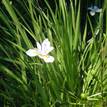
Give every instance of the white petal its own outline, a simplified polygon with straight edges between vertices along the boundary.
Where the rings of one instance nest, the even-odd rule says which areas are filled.
[[[42,44],[42,54],[45,55],[46,55],[54,49],[54,48],[50,46],[50,43],[48,39],[45,39]]]
[[[52,63],[54,61],[54,57],[49,55],[38,55],[38,57],[42,59],[47,63]]]
[[[101,12],[103,10],[101,9],[100,9],[96,6],[95,5],[93,10],[96,12]]]
[[[89,9],[87,10],[93,10],[92,6],[87,8]]]
[[[50,43],[48,39],[45,39],[42,43],[42,45],[47,44],[51,45],[50,44]]]
[[[44,61],[47,63],[52,63],[54,61],[54,57],[52,56],[47,55],[49,56],[45,57],[44,56]]]
[[[99,8],[96,6],[93,7],[94,10],[98,10]]]
[[[41,46],[39,42],[36,42],[37,46],[38,49],[41,50]]]
[[[37,56],[38,54],[38,52],[36,48],[32,49],[30,49],[27,51],[26,52],[27,55],[31,57]]]
[[[42,51],[44,48],[44,50],[49,48],[50,47],[50,43],[48,39],[45,39],[42,44]]]
[[[50,52],[55,48],[53,47],[52,46],[48,48],[48,54]]]
[[[50,47],[46,49],[44,50],[43,50],[42,54],[46,55],[54,49],[53,47]]]
[[[93,16],[95,15],[95,12],[94,11],[90,11],[90,15]]]
[[[103,9],[97,9],[96,12],[100,13],[102,10]]]

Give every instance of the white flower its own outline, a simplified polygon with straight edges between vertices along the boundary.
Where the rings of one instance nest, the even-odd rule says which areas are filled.
[[[30,49],[27,51],[26,52],[27,55],[31,57],[37,56],[42,59],[47,63],[49,63],[50,61],[50,63],[54,61],[54,57],[49,55],[48,56],[49,52],[50,52],[54,49],[51,45],[50,47],[50,43],[48,39],[46,39],[40,44],[41,43],[37,42],[37,48]]]
[[[92,6],[87,8],[89,9],[87,10],[90,10],[90,15],[93,16],[94,16],[96,12],[99,13],[103,10],[101,9],[100,9],[96,6]]]

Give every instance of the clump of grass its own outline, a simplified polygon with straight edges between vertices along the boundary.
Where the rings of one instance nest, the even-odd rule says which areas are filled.
[[[54,12],[46,0],[45,2],[48,9],[44,11],[37,7],[33,0],[24,1],[17,1],[21,8],[22,8],[23,12],[20,12],[18,8],[16,8],[15,4],[10,4],[9,0],[2,0],[3,6],[0,12],[0,18],[3,22],[1,27],[0,27],[2,35],[4,36],[0,45],[1,54],[0,59],[0,64],[1,62],[0,68],[1,78],[0,85],[3,87],[0,90],[1,101],[4,106],[14,107],[18,106],[27,107],[44,107],[71,106],[91,106],[95,107],[95,106],[99,105],[98,101],[105,103],[106,97],[106,66],[107,64],[105,59],[106,55],[102,58],[103,54],[105,54],[104,50],[106,46],[106,32],[104,33],[102,29],[102,20],[103,12],[98,16],[99,20],[98,21],[100,27],[100,32],[96,35],[96,30],[92,24],[89,16],[87,16],[87,22],[86,24],[83,35],[80,30],[80,2],[76,1],[74,3],[70,0],[70,6],[71,7],[67,8],[65,0],[59,0],[59,2],[55,4],[57,9]],[[45,38],[48,38],[54,47],[54,52],[53,50],[52,54],[56,60],[52,63],[47,64],[42,60],[36,57],[32,58],[28,57],[25,52],[31,48],[36,47],[36,41],[42,42]],[[87,26],[90,26],[92,34],[92,38],[88,42],[86,41],[87,31]],[[107,11],[104,4],[104,12]],[[98,39],[96,36],[99,36]]]

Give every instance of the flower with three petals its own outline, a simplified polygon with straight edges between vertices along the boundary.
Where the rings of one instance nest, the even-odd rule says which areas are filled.
[[[88,7],[88,10],[91,12],[89,12],[91,16],[94,16],[96,12],[99,13],[103,10],[99,8],[96,6],[90,6],[92,7]]]
[[[33,57],[37,56],[42,59],[47,63],[52,63],[54,61],[54,57],[49,55],[49,51],[50,52],[54,49],[50,44],[49,40],[47,39],[46,39],[40,44],[39,42],[35,43],[37,44],[37,48],[30,49],[26,51],[26,54],[31,57]]]

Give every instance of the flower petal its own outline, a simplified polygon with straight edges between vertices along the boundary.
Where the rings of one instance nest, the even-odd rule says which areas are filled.
[[[42,59],[47,63],[52,63],[54,61],[54,57],[49,55],[38,55],[38,57]]]
[[[42,49],[40,43],[38,42],[36,42],[37,46],[37,47],[40,51]]]
[[[45,39],[42,44],[42,50],[46,50],[50,47],[50,43],[48,39]]]
[[[32,49],[30,49],[27,51],[26,52],[27,55],[31,57],[37,56],[38,54],[38,52],[36,48]]]
[[[44,57],[44,61],[47,63],[52,63],[54,61],[54,57],[49,55],[46,57]]]
[[[93,10],[92,6],[87,8],[89,9],[87,10]]]
[[[97,9],[96,12],[100,13],[102,10],[103,9]]]
[[[50,43],[48,39],[45,39],[42,44],[42,54],[46,55],[54,49],[51,45],[50,47]]]
[[[101,9],[100,9],[96,6],[95,5],[93,10],[96,12],[101,12],[103,10]]]
[[[90,11],[90,15],[93,16],[95,15],[95,12],[94,11]]]
[[[93,7],[94,10],[98,10],[99,8],[96,6]]]

